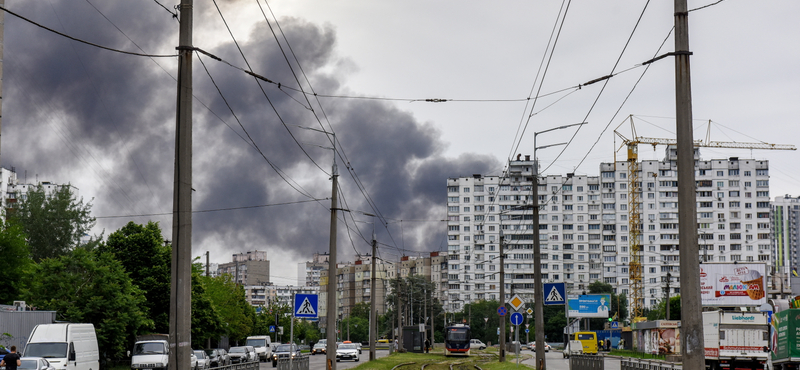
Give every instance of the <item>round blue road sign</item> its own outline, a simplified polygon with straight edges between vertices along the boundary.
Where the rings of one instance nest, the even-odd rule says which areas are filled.
[[[513,325],[518,325],[522,324],[523,320],[523,316],[522,314],[518,312],[515,312],[511,314],[510,320]]]

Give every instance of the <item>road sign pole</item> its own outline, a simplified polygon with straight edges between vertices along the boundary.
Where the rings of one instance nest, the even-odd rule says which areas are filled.
[[[291,354],[289,357],[289,369],[293,369],[293,365],[292,362],[294,355],[294,351],[292,347],[294,342],[293,334],[293,330],[295,317],[295,313],[297,309],[295,306],[292,311],[291,321],[290,328],[290,342],[289,342]],[[292,302],[295,302],[295,293],[292,293]]]

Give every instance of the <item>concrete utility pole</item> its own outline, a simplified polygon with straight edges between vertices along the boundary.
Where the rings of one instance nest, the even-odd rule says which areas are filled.
[[[336,352],[337,328],[336,324],[337,314],[337,255],[337,246],[336,242],[337,234],[338,186],[338,171],[335,158],[335,137],[334,140],[334,159],[332,167],[332,187],[331,210],[329,253],[328,280],[327,292],[326,341],[326,352],[327,370],[336,370]]]
[[[402,318],[402,311],[403,307],[402,300],[402,295],[400,291],[401,283],[401,269],[402,257],[397,266],[397,287],[395,295],[396,295],[397,319],[397,329],[396,340],[398,344],[398,352],[403,346],[403,341]]]
[[[376,286],[376,274],[377,270],[376,268],[377,258],[376,260],[377,245],[376,236],[373,231],[372,240],[372,256],[370,298],[371,296],[370,313],[370,319],[369,338],[370,342],[369,359],[371,361],[376,359],[376,355],[377,327],[377,314],[376,299],[377,295]]]
[[[2,93],[3,71],[3,65],[4,51],[3,53],[4,45],[4,17],[5,13],[3,10],[0,14],[0,133],[1,135],[2,119]],[[0,0],[0,6],[5,7],[5,0]]]
[[[699,257],[697,231],[694,148],[693,141],[690,60],[687,0],[675,0],[674,5],[675,34],[676,122],[678,189],[680,257],[681,319],[682,331],[681,350],[683,357],[683,366],[688,369],[702,369],[705,365],[701,298],[700,290]]]
[[[500,307],[505,307],[505,288],[504,259],[505,250],[504,235],[501,228],[500,233],[500,278],[499,282],[500,286],[500,298],[499,296]],[[505,320],[507,315],[499,316],[500,341],[499,358],[499,362],[505,362],[506,340]]]
[[[191,267],[192,206],[191,201],[192,181],[192,52],[193,0],[181,0],[179,7],[180,20],[179,31],[179,59],[176,128],[173,203],[173,216],[170,306],[169,315],[169,370],[188,369],[190,365],[191,337]]]
[[[538,189],[538,162],[536,156],[536,134],[534,134],[534,150],[533,173],[532,189],[533,219],[534,265],[534,318],[535,340],[537,344],[535,354],[536,364],[541,364],[540,370],[544,370],[546,367],[545,350],[544,345],[545,341],[544,336],[544,300],[541,263],[541,259],[539,235],[539,212]]]

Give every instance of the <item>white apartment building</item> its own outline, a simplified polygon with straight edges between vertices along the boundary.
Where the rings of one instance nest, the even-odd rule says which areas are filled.
[[[523,160],[511,161],[505,177],[475,175],[471,177],[451,178],[447,180],[448,250],[448,290],[445,303],[450,310],[459,310],[462,303],[483,299],[499,299],[499,238],[501,229],[508,247],[505,270],[506,298],[516,294],[531,302],[533,297],[533,220],[532,189],[533,161],[528,156]],[[600,176],[572,175],[540,175],[538,188],[540,245],[543,280],[547,282],[566,282],[569,294],[581,294],[590,283],[598,280],[611,284],[618,293],[629,294],[629,184],[627,162],[600,163]],[[697,218],[701,260],[709,262],[762,262],[771,265],[770,211],[768,161],[734,158],[701,161],[696,155]],[[677,194],[677,178],[674,148],[668,148],[663,161],[640,161],[640,218],[642,225],[644,307],[653,307],[663,295],[668,271],[672,276],[671,295],[679,294],[679,256]]]

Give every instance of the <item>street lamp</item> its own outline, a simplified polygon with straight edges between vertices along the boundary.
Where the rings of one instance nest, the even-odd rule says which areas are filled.
[[[543,289],[541,265],[541,259],[539,235],[539,214],[538,185],[538,172],[537,149],[543,149],[549,147],[569,144],[563,143],[553,144],[537,147],[537,136],[551,131],[584,125],[588,122],[582,122],[557,127],[534,133],[533,145],[534,143],[533,154],[534,159],[533,168],[532,199],[534,203],[533,211],[534,267],[534,274],[535,332],[535,341],[539,343],[544,343],[544,330]],[[546,368],[544,345],[539,345],[536,349],[536,364],[542,364],[542,369]]]

